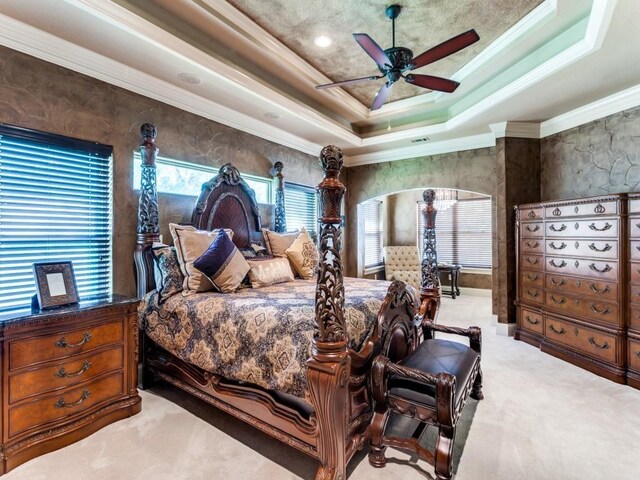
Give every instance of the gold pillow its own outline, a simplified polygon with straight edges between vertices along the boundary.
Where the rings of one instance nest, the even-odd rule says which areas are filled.
[[[285,253],[299,275],[304,279],[311,279],[315,276],[319,261],[319,254],[313,240],[309,235],[303,226],[299,235],[290,247],[286,249]]]
[[[170,223],[169,227],[174,243],[181,270],[185,277],[183,284],[183,290],[187,293],[201,292],[206,291],[213,290],[214,287],[211,281],[199,270],[193,266],[193,262],[203,254],[217,236],[220,230],[207,231],[199,230],[192,226],[181,225]],[[225,229],[231,239],[233,236],[233,230]]]
[[[252,288],[259,288],[295,280],[288,259],[280,257],[261,260],[247,260],[250,267],[249,276]]]
[[[274,256],[285,257],[285,250],[290,247],[299,235],[299,231],[283,233],[279,233],[271,231],[265,228],[262,229],[263,236],[268,253]]]

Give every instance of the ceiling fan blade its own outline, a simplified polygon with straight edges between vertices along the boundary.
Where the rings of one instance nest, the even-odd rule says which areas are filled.
[[[373,80],[375,80],[385,77],[382,75],[378,76],[370,76],[353,79],[336,82],[327,84],[318,85],[314,88],[319,89],[323,89],[335,87],[355,84]]]
[[[428,75],[410,74],[405,77],[405,79],[408,83],[432,90],[434,90],[451,93],[457,89],[460,84],[458,82],[444,78]]]
[[[478,41],[480,37],[473,28],[444,42],[424,52],[416,57],[412,60],[413,68],[410,70],[413,70],[429,64],[455,53],[465,48]]]
[[[371,111],[377,110],[377,109],[381,108],[387,99],[390,93],[392,85],[387,82],[381,87],[376,96],[371,107]]]
[[[360,33],[354,33],[353,36],[356,41],[367,54],[375,61],[379,68],[384,69],[392,67],[392,62],[384,51],[368,34]]]

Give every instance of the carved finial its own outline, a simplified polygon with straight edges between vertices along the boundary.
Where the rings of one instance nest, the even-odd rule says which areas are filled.
[[[423,192],[423,200],[428,204],[433,204],[434,200],[435,200],[436,194],[435,190],[431,189],[428,189]]]
[[[343,165],[343,155],[342,151],[339,147],[332,145],[327,145],[322,150],[319,159],[321,167],[328,177],[336,177],[338,176]]]
[[[279,161],[277,161],[274,165],[274,169],[276,176],[278,176],[282,174],[283,167],[283,163]]]
[[[241,180],[240,174],[236,167],[235,167],[230,163],[223,165],[219,170],[219,176],[221,176],[224,182],[230,185],[238,185]]]
[[[154,143],[157,135],[157,131],[155,126],[150,123],[146,123],[141,126],[140,132],[145,142]]]

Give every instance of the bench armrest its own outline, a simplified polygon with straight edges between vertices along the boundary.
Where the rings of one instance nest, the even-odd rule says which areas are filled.
[[[468,328],[464,328],[441,325],[430,322],[425,322],[423,325],[424,338],[431,338],[433,332],[439,332],[449,334],[453,334],[468,337],[469,339],[470,348],[481,355],[481,345],[482,343],[481,328],[476,326],[472,326]]]

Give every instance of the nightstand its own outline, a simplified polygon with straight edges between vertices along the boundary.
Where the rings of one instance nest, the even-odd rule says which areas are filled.
[[[137,361],[138,347],[137,300],[114,295],[107,301],[84,302],[74,306],[53,310],[33,312],[25,311],[0,316],[0,346],[2,358],[2,453],[0,473],[4,473],[32,458],[75,442],[111,423],[138,413],[141,408],[141,400],[137,391]]]

